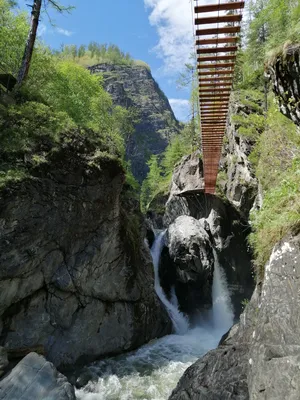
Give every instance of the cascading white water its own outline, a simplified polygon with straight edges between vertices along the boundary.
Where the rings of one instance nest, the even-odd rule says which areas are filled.
[[[233,322],[233,315],[230,304],[230,298],[224,273],[218,261],[217,255],[215,252],[215,265],[212,294],[213,298],[212,321],[202,322],[198,327],[189,330],[184,334],[169,335],[152,341],[133,352],[93,363],[88,369],[99,379],[92,380],[82,389],[76,391],[77,400],[167,400],[185,370],[201,356],[211,349],[216,347],[221,337],[227,330]],[[157,237],[151,251],[155,270],[155,288],[159,297],[167,309],[177,332],[186,329],[186,321],[182,321],[183,315],[178,312],[178,304],[175,292],[172,288],[172,298],[170,303],[160,286],[158,272],[159,260],[163,244],[164,233],[160,233]]]
[[[225,273],[219,263],[218,257],[216,252],[217,251],[213,250],[214,256],[214,271],[212,293],[212,297],[213,305],[212,309],[213,319],[213,324],[216,329],[223,330],[225,333],[233,324],[234,316],[229,292],[227,283]]]
[[[151,249],[151,253],[153,261],[154,268],[155,282],[155,290],[157,295],[161,301],[164,305],[173,323],[174,329],[177,334],[185,334],[189,328],[189,324],[187,318],[178,310],[178,306],[177,297],[174,303],[171,303],[167,298],[160,284],[159,273],[159,265],[160,257],[164,241],[165,232],[161,232],[156,238],[153,244]],[[172,298],[176,297],[175,291]]]

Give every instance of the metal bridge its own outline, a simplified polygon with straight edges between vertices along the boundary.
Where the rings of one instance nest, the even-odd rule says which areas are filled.
[[[205,193],[214,194],[222,149],[223,139],[226,127],[230,93],[232,88],[235,63],[242,18],[242,11],[244,7],[244,1],[227,0],[226,2],[220,0],[216,4],[216,0],[210,4],[203,0],[196,0],[194,9],[195,19],[195,29],[197,60],[197,66],[199,82],[199,98],[202,144],[205,188]]]

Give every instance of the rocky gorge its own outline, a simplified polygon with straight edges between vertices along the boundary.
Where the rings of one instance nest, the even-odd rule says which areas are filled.
[[[245,308],[238,321],[222,339],[217,349],[211,351],[186,370],[169,399],[210,399],[215,400],[220,399],[266,399],[299,399],[299,326],[298,322],[299,296],[299,286],[298,277],[300,269],[299,252],[300,248],[299,225],[296,225],[293,233],[285,236],[274,247],[268,261],[264,266],[262,279],[257,278],[256,286],[250,301],[245,304]],[[234,123],[227,127],[228,140],[225,144],[226,155],[222,162],[227,178],[220,184],[227,198],[244,217],[248,215],[251,208],[262,207],[264,201],[258,181],[254,175],[248,157],[254,142],[238,136]],[[297,113],[299,98],[297,90],[299,80],[292,71],[298,68],[298,46],[287,46],[284,50],[286,56],[277,56],[269,66],[269,74],[274,92],[279,98],[280,111],[298,124]],[[231,110],[242,111],[244,107],[237,106],[233,100]],[[233,155],[237,163],[232,163]],[[298,206],[298,223],[300,216]],[[291,98],[287,100],[288,93]]]
[[[264,269],[263,279],[254,278],[253,251],[247,239],[252,229],[250,213],[263,206],[263,194],[249,157],[255,142],[239,133],[240,124],[233,116],[248,116],[258,112],[251,102],[244,103],[232,98],[216,195],[205,195],[202,156],[199,150],[183,157],[174,169],[168,193],[155,204],[163,204],[163,210],[148,210],[148,219],[140,213],[138,201],[126,179],[124,165],[116,158],[103,151],[90,139],[76,130],[69,132],[59,148],[48,142],[42,143],[36,162],[29,155],[22,160],[31,175],[0,188],[0,399],[81,399],[100,398],[152,399],[237,399],[296,400],[299,396],[299,302],[300,238],[296,228],[276,244]],[[92,74],[103,73],[105,86],[116,104],[137,108],[140,103],[140,119],[127,145],[127,158],[132,161],[133,172],[140,181],[146,176],[148,153],[160,154],[168,144],[169,136],[176,135],[179,126],[167,102],[146,67],[99,64],[92,68]],[[175,322],[181,321],[182,332],[177,330]],[[300,101],[294,89],[295,102]]]

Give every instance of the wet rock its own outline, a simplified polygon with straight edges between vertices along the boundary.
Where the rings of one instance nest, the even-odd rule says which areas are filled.
[[[146,239],[150,248],[152,248],[151,247],[155,240],[155,236],[154,229],[152,222],[153,221],[149,218],[148,217],[145,221],[146,235]]]
[[[95,373],[90,370],[92,369],[86,368],[80,373],[80,374],[75,381],[75,384],[78,389],[83,387],[87,385],[89,383],[87,382],[93,381],[97,382],[99,378],[99,376]]]
[[[0,378],[3,375],[5,370],[9,363],[6,349],[0,346]]]
[[[167,234],[168,238],[168,245],[170,257],[176,270],[176,293],[183,312],[190,312],[198,306],[203,306],[211,304],[211,287],[213,272],[214,259],[211,245],[208,234],[204,227],[203,223],[190,216],[180,216],[169,226]]]
[[[52,363],[46,361],[44,357],[40,356],[35,353],[30,353],[22,360],[16,366],[0,383],[0,400],[34,400],[32,399],[40,400],[44,399],[51,400],[75,400],[75,394],[73,386],[67,381],[67,378],[56,370]]]

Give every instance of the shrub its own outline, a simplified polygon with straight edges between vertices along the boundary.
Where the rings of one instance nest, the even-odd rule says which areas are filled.
[[[29,152],[33,150],[37,142],[43,137],[47,137],[55,141],[59,141],[59,135],[75,127],[74,123],[66,113],[61,111],[55,111],[50,107],[44,104],[35,102],[27,102],[23,104],[0,108],[0,146],[2,151],[13,153],[25,152]]]
[[[284,175],[279,183],[274,187],[266,192],[265,195],[262,210],[251,213],[251,221],[254,231],[250,236],[250,242],[254,249],[256,258],[257,274],[258,279],[262,279],[264,272],[264,266],[268,259],[275,244],[283,238],[288,233],[300,229],[300,158],[296,158],[293,162],[292,166]]]

